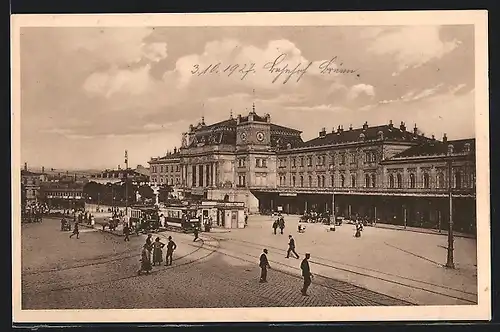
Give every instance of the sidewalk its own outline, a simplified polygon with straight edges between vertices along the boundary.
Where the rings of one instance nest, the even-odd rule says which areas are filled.
[[[337,227],[335,232],[328,231],[326,226],[319,224],[306,224],[306,233],[297,233],[298,217],[285,216],[286,227],[283,235],[274,235],[271,227],[273,219],[269,216],[250,216],[247,229],[234,230],[228,234],[217,234],[223,240],[223,249],[243,255],[251,255],[256,261],[263,248],[267,248],[272,266],[299,273],[300,262],[305,252],[311,252],[311,273],[340,280],[413,303],[424,305],[470,304],[477,303],[477,292],[476,243],[475,239],[455,238],[455,261],[456,269],[451,270],[443,267],[446,260],[447,238],[439,235],[416,232],[401,232],[390,229],[366,226],[361,238],[354,238],[355,226],[347,224]],[[289,234],[293,235],[301,259],[285,258]]]

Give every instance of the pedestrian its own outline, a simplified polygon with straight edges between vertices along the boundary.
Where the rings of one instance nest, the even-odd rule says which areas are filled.
[[[267,256],[268,251],[267,249],[263,249],[263,252],[260,257],[260,261],[259,265],[261,269],[260,283],[267,283],[267,271],[268,267],[269,269],[271,268],[268,261]]]
[[[273,223],[272,228],[274,229],[274,233],[276,236],[277,232],[278,224],[278,220],[275,220]]]
[[[78,223],[76,223],[75,222],[74,227],[72,234],[68,237],[71,238],[72,238],[72,236],[76,235],[77,239],[79,239],[79,232]]]
[[[138,276],[142,274],[142,272],[146,272],[146,274],[149,274],[152,269],[150,253],[149,249],[147,244],[144,244],[141,254],[141,266],[138,272]]]
[[[194,242],[196,242],[198,238],[198,228],[195,226],[193,231],[194,235],[193,243]]]
[[[359,220],[356,224],[356,228],[355,237],[361,237],[361,233],[363,230],[363,226],[362,222],[359,222]]]
[[[162,253],[162,249],[165,245],[165,244],[161,242],[159,237],[157,237],[152,245],[153,249],[153,266],[155,266],[158,262],[158,265],[160,265],[163,259]]]
[[[283,231],[285,227],[285,222],[283,217],[282,216],[279,220],[279,223],[280,233],[283,234]]]
[[[303,296],[308,296],[307,291],[307,290],[311,283],[312,273],[311,275],[308,259],[309,261],[310,255],[311,254],[307,253],[306,253],[300,267],[302,271],[302,275],[304,279],[304,283],[301,292]]]
[[[169,236],[168,241],[169,239],[167,246],[166,262],[166,266],[171,265],[172,265],[173,257],[173,252],[176,250],[177,246],[175,242],[173,241],[171,236]]]
[[[300,258],[299,257],[299,256],[295,251],[295,242],[292,236],[293,235],[289,235],[289,247],[288,249],[286,258],[289,258],[289,256],[291,252],[295,255],[296,259]]]
[[[130,233],[130,229],[128,225],[126,223],[123,228],[124,238],[125,243],[126,241],[130,241],[129,237]]]
[[[62,218],[61,221],[61,231],[64,231],[65,229],[66,222],[65,218]]]

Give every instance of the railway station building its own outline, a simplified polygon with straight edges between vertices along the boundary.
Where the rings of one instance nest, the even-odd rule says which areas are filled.
[[[231,116],[226,120],[212,124],[206,124],[203,118],[197,125],[190,125],[188,131],[182,134],[181,146],[163,157],[153,158],[149,161],[151,173],[151,182],[171,184],[186,197],[198,197],[207,199],[244,202],[249,213],[263,213],[280,210],[289,214],[302,214],[307,211],[328,212],[334,211],[335,215],[349,218],[353,216],[366,217],[376,222],[419,227],[447,229],[449,217],[449,203],[451,195],[455,229],[459,231],[475,233],[476,217],[475,191],[475,139],[448,140],[446,134],[440,139],[422,135],[415,124],[413,128],[407,128],[405,122],[395,126],[390,119],[384,124],[371,126],[366,122],[358,128],[338,126],[329,131],[322,127],[316,138],[305,141],[301,138],[301,131],[272,123],[270,114],[258,115],[254,106],[248,115]]]

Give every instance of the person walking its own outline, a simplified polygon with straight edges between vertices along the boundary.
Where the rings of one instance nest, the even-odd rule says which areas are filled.
[[[173,252],[176,250],[177,246],[175,242],[173,241],[171,236],[169,236],[167,246],[166,262],[166,266],[172,265],[173,257]]]
[[[79,230],[78,223],[76,223],[75,222],[74,227],[72,234],[68,237],[71,238],[75,235],[76,235],[76,238],[79,239]]]
[[[152,246],[153,246],[153,266],[157,265],[156,264],[160,265],[163,259],[162,253],[162,249],[165,245],[165,244],[161,242],[159,237],[158,236],[155,240],[155,241]]]
[[[151,260],[151,255],[153,247],[152,244],[152,234],[148,234],[145,245],[146,245],[146,247],[149,252],[149,257]]]
[[[198,230],[197,226],[195,226],[193,231],[194,237],[193,242],[196,242],[198,238]]]
[[[130,233],[130,229],[128,225],[129,224],[125,224],[123,228],[124,238],[125,243],[126,241],[130,241],[129,237]]]
[[[306,253],[304,258],[301,263],[300,267],[302,271],[302,275],[304,279],[304,283],[301,292],[303,296],[308,296],[307,291],[307,290],[310,285],[312,281],[311,279],[312,277],[310,270],[309,262],[308,261],[310,257],[310,253]]]
[[[299,257],[295,250],[295,241],[292,236],[293,235],[289,235],[289,247],[288,249],[286,258],[289,258],[291,251],[295,256],[297,260]]]
[[[278,224],[278,220],[275,220],[273,223],[272,227],[274,230],[274,235],[278,234],[277,233]]]
[[[283,233],[285,226],[285,222],[283,217],[280,217],[279,222],[280,233],[283,234]]]
[[[260,257],[260,261],[259,265],[261,269],[260,283],[267,283],[267,271],[268,267],[269,269],[271,268],[268,261],[267,256],[268,251],[267,249],[263,249],[263,252]]]
[[[138,272],[138,276],[142,274],[142,272],[146,272],[146,274],[149,274],[152,269],[150,254],[150,252],[147,244],[144,244],[141,254],[141,266]]]

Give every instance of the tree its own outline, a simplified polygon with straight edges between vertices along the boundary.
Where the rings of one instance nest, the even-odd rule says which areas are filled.
[[[169,198],[169,194],[174,191],[173,190],[172,186],[168,186],[170,185],[163,184],[159,189],[159,194],[158,192],[160,202],[166,202]]]

